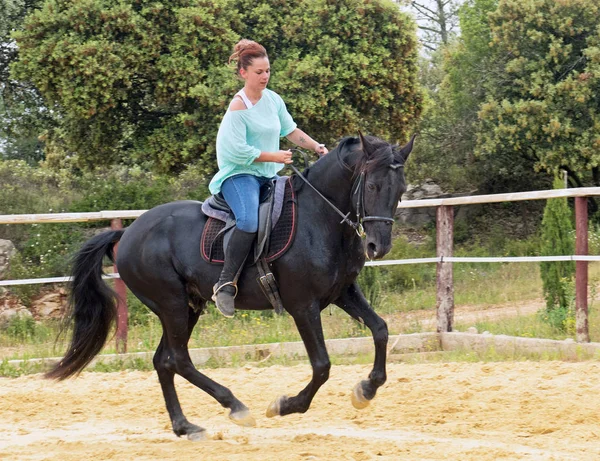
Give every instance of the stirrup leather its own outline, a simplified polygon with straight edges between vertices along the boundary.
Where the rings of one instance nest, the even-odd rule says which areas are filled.
[[[230,285],[234,287],[235,288],[235,292],[233,296],[234,300],[237,296],[238,292],[238,288],[236,283],[232,281],[228,282],[226,282],[221,285],[217,287],[217,283],[213,288],[213,294],[211,298],[215,303],[216,301],[216,296],[219,291],[226,286]]]

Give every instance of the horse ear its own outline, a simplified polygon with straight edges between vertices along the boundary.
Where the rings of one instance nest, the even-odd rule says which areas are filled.
[[[397,153],[402,159],[404,163],[407,159],[413,148],[413,144],[417,135],[415,132],[408,143],[402,147],[397,152]]]
[[[363,135],[361,131],[359,129],[359,137],[361,145],[361,149],[365,154],[367,158],[370,157],[374,150],[371,144]]]

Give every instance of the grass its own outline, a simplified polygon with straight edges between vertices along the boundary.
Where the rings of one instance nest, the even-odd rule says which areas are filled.
[[[483,263],[478,269],[474,264],[454,264],[454,297],[457,310],[463,305],[481,305],[485,306],[509,303],[517,303],[541,298],[542,290],[538,263],[504,263],[500,265]],[[427,309],[436,309],[436,292],[435,283],[427,287],[415,287],[402,292],[386,293],[384,303],[380,311],[387,313]],[[596,265],[593,274],[600,275],[600,267]],[[590,280],[593,275],[590,265]]]
[[[508,263],[499,265],[455,264],[455,295],[456,313],[460,313],[462,305],[483,307],[539,300],[542,295],[538,264]],[[189,342],[189,348],[225,346],[277,342],[300,341],[300,337],[290,315],[277,316],[270,312],[239,311],[234,319],[225,320],[210,305],[206,313],[201,316]],[[17,319],[0,331],[0,377],[39,372],[42,368],[32,363],[17,370],[9,364],[7,360],[55,357],[63,355],[67,343],[64,337],[56,341],[59,326],[57,322],[36,322],[31,319]],[[516,336],[564,339],[567,335],[553,329],[536,315],[524,315],[517,317],[467,323],[456,322],[455,328],[461,331],[474,325],[479,331]],[[377,310],[383,315],[401,317],[405,313],[417,310],[434,310],[436,303],[435,283],[429,283],[422,287],[414,286],[401,292],[382,291],[380,305]],[[162,329],[157,318],[144,307],[130,300],[130,326],[128,340],[128,352],[154,351],[162,335]],[[341,338],[370,336],[369,330],[353,320],[336,306],[323,311],[322,320],[326,338]],[[119,369],[148,369],[152,366],[146,361],[134,362],[97,365],[97,371],[109,371]],[[442,353],[443,360],[492,360],[495,355],[482,355],[466,351],[455,355]],[[592,340],[600,340],[600,317],[592,302],[590,310],[590,333]],[[390,328],[390,334],[410,333],[427,330],[417,321]],[[590,264],[590,283],[600,279],[600,263]],[[115,353],[115,342],[111,338],[102,353]],[[264,364],[283,363],[290,359],[268,359]],[[241,364],[248,362],[243,356],[234,362]],[[223,366],[216,361],[206,366]],[[371,358],[361,358],[366,364]],[[418,360],[436,360],[437,358],[426,359],[422,357]],[[340,361],[360,360],[344,358]],[[505,357],[511,361],[515,357]]]

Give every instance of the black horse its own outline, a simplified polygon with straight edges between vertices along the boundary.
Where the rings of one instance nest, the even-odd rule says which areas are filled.
[[[298,208],[296,236],[290,249],[279,259],[272,263],[272,270],[278,282],[284,307],[293,318],[306,348],[313,370],[312,380],[296,397],[280,396],[272,402],[267,411],[269,417],[307,411],[315,394],[329,377],[330,365],[319,313],[332,302],[371,330],[375,345],[374,367],[367,379],[358,383],[352,392],[352,402],[356,408],[365,408],[386,380],[387,325],[373,310],[355,282],[366,258],[379,259],[391,250],[391,231],[397,203],[406,188],[403,166],[412,148],[414,138],[401,149],[372,136],[358,137],[346,138],[333,150],[304,171],[303,176],[329,200],[330,204],[297,178],[295,183]],[[193,329],[212,294],[212,289],[219,276],[220,267],[206,262],[201,258],[199,242],[207,218],[201,211],[201,201],[178,201],[155,207],[142,215],[126,229],[105,232],[89,239],[75,257],[70,307],[74,324],[71,342],[64,358],[47,373],[48,378],[64,379],[80,372],[103,347],[116,316],[115,293],[101,280],[103,256],[113,257],[113,247],[119,242],[117,265],[121,277],[130,290],[160,318],[164,333],[153,359],[175,434],[193,439],[202,437],[204,429],[189,422],[183,414],[174,385],[174,374],[178,374],[209,394],[230,411],[229,417],[237,424],[251,427],[255,422],[248,409],[230,390],[197,371],[190,358],[187,344]],[[240,276],[236,308],[247,310],[272,309],[257,282],[257,268],[250,265]],[[330,205],[358,221],[342,221]],[[365,243],[357,230],[364,225]]]

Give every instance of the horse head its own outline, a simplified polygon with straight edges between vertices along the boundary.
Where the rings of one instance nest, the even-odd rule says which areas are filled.
[[[402,195],[406,190],[406,184],[404,170],[405,163],[412,149],[415,136],[404,146],[392,145],[376,137],[364,136],[360,132],[359,137],[363,156],[357,165],[355,172],[358,178],[353,189],[353,200],[356,204],[356,212],[362,221],[366,235],[365,252],[368,259],[379,259],[386,255],[392,248],[392,241],[391,234],[394,215]]]

